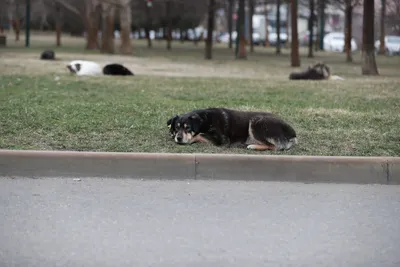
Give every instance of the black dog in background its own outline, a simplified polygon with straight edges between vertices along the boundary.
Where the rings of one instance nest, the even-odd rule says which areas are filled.
[[[290,80],[330,80],[328,79],[337,80],[345,80],[341,77],[337,76],[332,76],[330,67],[323,63],[319,62],[311,66],[309,66],[307,70],[296,72],[292,72],[289,77]]]
[[[122,65],[120,64],[116,64],[109,64],[103,67],[103,74],[106,75],[111,75],[116,76],[114,75],[127,76],[134,76],[134,74],[128,69]]]
[[[55,52],[52,50],[46,50],[42,52],[40,58],[42,60],[55,60]]]

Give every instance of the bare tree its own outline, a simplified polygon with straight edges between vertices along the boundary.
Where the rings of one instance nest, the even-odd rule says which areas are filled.
[[[146,15],[146,25],[145,29],[146,35],[148,49],[152,47],[152,41],[150,35],[150,31],[152,27],[151,6],[150,8],[149,4],[147,4],[151,2],[144,1],[145,5]]]
[[[386,0],[381,0],[381,7],[380,26],[380,41],[379,54],[385,54],[385,26],[386,8]]]
[[[101,8],[99,8],[99,4],[101,4],[96,0],[85,0],[84,12],[85,16],[84,17],[84,21],[86,26],[87,34],[87,40],[86,49],[90,50],[94,50],[98,48],[98,35],[99,23],[97,20],[98,16],[98,12],[101,12]]]
[[[352,25],[353,9],[354,5],[351,0],[345,0],[345,44],[346,60],[347,62],[351,62],[353,61],[352,56],[352,49],[351,45],[352,33]]]
[[[325,9],[327,2],[327,0],[318,0],[319,18],[319,27],[318,40],[319,44],[318,45],[320,50],[324,50],[324,43],[323,41],[325,33]]]
[[[132,18],[130,2],[129,0],[124,2],[123,1],[122,5],[119,9],[119,13],[121,28],[121,53],[124,54],[132,54],[132,48],[130,36],[131,30],[131,24]]]
[[[354,7],[355,7],[361,4],[361,0],[336,0],[335,3],[337,8],[338,8],[344,11],[345,15],[345,33],[344,31],[345,39],[344,50],[346,54],[346,62],[351,62],[353,61],[352,54],[352,49],[351,42],[352,38],[353,18],[353,13]]]
[[[280,25],[281,21],[280,18],[280,14],[281,0],[276,0],[276,31],[277,37],[276,50],[276,54],[280,54],[281,52],[281,47],[280,30]]]
[[[268,25],[269,27],[268,11],[269,11],[267,7],[268,0],[264,0],[263,5],[264,3],[264,10],[265,18],[266,26],[265,24],[266,35],[266,39],[264,43],[265,48],[266,47],[269,47],[270,43],[269,45],[269,34]]]
[[[364,0],[363,17],[363,50],[362,55],[363,59],[362,68],[362,75],[379,75],[375,58],[374,43],[374,0]]]
[[[238,59],[247,59],[246,50],[245,26],[245,0],[239,0],[238,20],[237,25],[238,25],[237,30],[237,39],[236,44],[237,42],[236,57]]]
[[[113,54],[115,52],[114,39],[113,37],[114,33],[115,11],[115,6],[111,4],[106,3],[102,3],[102,38],[101,47],[100,51],[103,53]]]
[[[55,2],[55,6],[56,20],[56,46],[61,46],[61,30],[62,24],[61,26],[62,20],[61,16],[62,16],[61,12],[61,8],[59,3],[57,2]]]
[[[166,35],[167,41],[167,49],[169,50],[171,49],[172,33],[172,24],[171,11],[171,7],[172,3],[171,0],[167,0],[166,3],[166,11],[167,29],[167,37]]]
[[[250,52],[254,52],[254,48],[253,33],[253,22],[254,8],[255,10],[254,4],[254,0],[249,0],[249,34],[250,48]]]
[[[19,2],[16,0],[8,0],[7,5],[8,3],[8,20],[12,25],[13,28],[15,32],[15,41],[19,41],[20,39],[20,26],[19,7]]]
[[[292,67],[296,67],[300,66],[299,46],[298,33],[298,27],[297,23],[298,15],[298,1],[296,0],[292,0],[291,3],[291,40],[291,65]]]
[[[213,34],[214,29],[215,13],[215,0],[209,0],[208,13],[207,35],[205,51],[205,59],[212,59],[212,54]]]
[[[309,38],[308,49],[308,57],[311,58],[314,56],[313,53],[313,42],[314,32],[315,10],[315,1],[313,0],[309,0],[309,5],[310,13],[308,23]]]
[[[235,4],[235,0],[228,0],[228,9],[227,16],[228,24],[229,40],[229,44],[228,46],[231,50],[232,46],[232,40],[233,22],[233,9]]]
[[[386,24],[391,33],[391,34],[400,35],[400,0],[393,0],[385,2],[387,3],[386,12]]]

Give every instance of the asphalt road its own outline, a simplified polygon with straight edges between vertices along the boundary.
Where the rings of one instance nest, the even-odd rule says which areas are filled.
[[[217,181],[152,181],[104,179],[84,179],[77,181],[70,179],[16,179],[0,178],[0,267],[54,267],[58,266],[85,267],[138,267],[142,266],[191,267],[208,267],[225,266],[229,267],[282,266],[330,266],[337,267],[400,266],[400,186],[311,184]]]

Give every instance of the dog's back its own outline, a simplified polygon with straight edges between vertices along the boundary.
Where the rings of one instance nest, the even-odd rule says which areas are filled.
[[[54,51],[50,50],[47,50],[43,51],[40,57],[40,59],[45,60],[53,60],[55,59],[55,55]]]
[[[289,79],[292,80],[322,80],[329,79],[330,75],[330,67],[323,63],[318,63],[314,65],[307,68],[309,69],[306,70],[297,72],[293,72],[289,75]]]
[[[106,75],[112,75],[129,76],[133,76],[134,74],[128,69],[122,65],[120,64],[109,64],[103,67],[103,74]]]
[[[95,62],[82,60],[75,60],[70,62],[67,66],[70,72],[79,76],[91,76],[100,75],[102,74],[102,70],[100,66],[100,65]]]

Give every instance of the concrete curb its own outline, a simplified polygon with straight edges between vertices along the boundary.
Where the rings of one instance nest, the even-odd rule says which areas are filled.
[[[400,184],[400,157],[333,157],[299,156],[247,155],[215,154],[185,154],[155,153],[129,153],[95,152],[46,151],[18,150],[0,150],[0,176],[39,177],[102,177],[148,179],[160,179],[245,180],[272,181],[307,182],[351,183],[360,184]]]

